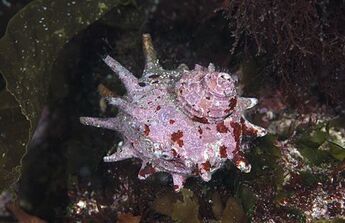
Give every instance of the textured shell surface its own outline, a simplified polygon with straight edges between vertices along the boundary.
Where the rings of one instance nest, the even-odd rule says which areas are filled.
[[[249,172],[251,168],[241,151],[241,140],[243,135],[258,137],[266,135],[266,130],[247,121],[243,115],[244,110],[251,108],[257,103],[257,99],[240,97],[236,92],[235,82],[231,75],[216,71],[212,63],[206,68],[197,64],[193,70],[189,70],[186,65],[181,65],[175,70],[165,70],[160,66],[149,34],[143,34],[143,46],[145,58],[145,69],[140,80],[109,55],[104,58],[104,62],[116,73],[127,89],[127,94],[122,97],[106,97],[107,102],[119,108],[119,112],[116,117],[106,118],[83,117],[79,118],[83,124],[109,129],[117,131],[122,135],[123,139],[117,146],[117,151],[109,156],[104,157],[104,162],[113,162],[135,157],[141,159],[143,163],[138,175],[139,179],[144,179],[156,172],[161,171],[170,173],[173,179],[174,189],[178,192],[182,187],[187,177],[199,175],[205,181],[210,181],[213,172],[221,167],[227,159],[232,160],[239,169],[244,172]]]

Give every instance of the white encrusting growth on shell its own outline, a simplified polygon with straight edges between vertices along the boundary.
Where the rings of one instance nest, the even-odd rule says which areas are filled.
[[[213,63],[209,63],[208,67],[208,71],[211,72],[215,72],[215,65]]]
[[[115,106],[129,114],[131,114],[133,109],[132,109],[130,104],[129,103],[129,102],[124,99],[116,97],[117,98],[113,97],[106,97],[107,102],[110,104]]]
[[[255,106],[258,102],[259,101],[255,98],[251,98],[239,97],[238,101],[239,105],[242,110],[246,110],[251,108]]]
[[[259,126],[253,124],[247,120],[246,120],[244,116],[242,116],[242,124],[244,128],[244,133],[250,135],[257,137],[262,137],[266,135],[267,134],[267,130]]]
[[[85,125],[96,126],[94,127],[109,129],[113,130],[115,129],[120,130],[121,128],[121,121],[116,118],[117,117],[111,118],[104,118],[86,117],[80,117],[80,122]]]
[[[123,143],[122,141],[122,144],[119,144],[116,152],[108,156],[103,157],[103,161],[106,162],[115,162],[131,158],[135,157],[135,154],[133,154],[131,146],[128,142]]]
[[[248,173],[251,171],[251,165],[242,160],[240,161],[237,163],[236,162],[236,166],[241,172]]]

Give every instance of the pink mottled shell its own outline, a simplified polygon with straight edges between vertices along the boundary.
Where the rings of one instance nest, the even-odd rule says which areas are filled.
[[[175,88],[178,100],[183,111],[190,117],[213,123],[223,119],[232,113],[237,103],[235,83],[229,74],[215,71],[211,68],[208,69],[200,66],[196,66],[196,69],[184,72],[181,78],[177,83]]]
[[[105,63],[116,73],[127,89],[127,94],[122,97],[107,97],[108,103],[117,107],[119,111],[116,117],[106,118],[83,117],[79,118],[83,124],[110,129],[117,131],[123,136],[123,142],[119,143],[116,152],[103,158],[107,162],[115,162],[134,157],[142,159],[142,167],[138,175],[139,179],[143,179],[156,172],[164,171],[172,174],[174,188],[177,192],[182,188],[187,177],[199,174],[204,181],[209,181],[213,173],[223,165],[227,159],[232,160],[239,169],[244,172],[249,172],[251,167],[240,150],[242,135],[261,137],[267,134],[266,130],[247,121],[243,115],[244,110],[251,108],[257,103],[257,99],[241,97],[237,94],[234,81],[229,74],[217,72],[211,63],[208,68],[196,65],[194,70],[189,70],[181,66],[175,70],[165,70],[159,65],[149,34],[144,34],[143,39],[143,46],[146,63],[143,76],[139,79],[109,55],[104,58]]]

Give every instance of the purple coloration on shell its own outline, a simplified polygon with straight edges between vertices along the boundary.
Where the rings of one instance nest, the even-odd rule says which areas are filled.
[[[138,177],[143,180],[155,172],[162,171],[170,173],[173,178],[174,188],[177,192],[182,188],[186,178],[195,175],[200,175],[204,181],[209,181],[213,172],[221,167],[227,159],[232,160],[238,168],[245,172],[250,172],[250,167],[240,150],[242,134],[259,137],[266,135],[266,130],[250,123],[243,117],[243,111],[254,106],[258,100],[251,98],[244,98],[237,95],[234,81],[230,75],[226,73],[217,72],[211,63],[207,69],[197,64],[194,70],[188,70],[185,65],[181,65],[178,69],[171,71],[164,70],[160,65],[153,47],[150,35],[143,34],[143,45],[146,62],[143,75],[139,80],[118,62],[109,56],[104,59],[105,63],[116,73],[127,89],[127,95],[121,98],[117,97],[111,97],[107,98],[108,103],[117,107],[121,110],[116,117],[103,119],[99,118],[81,117],[80,119],[83,124],[115,130],[122,134],[124,140],[117,146],[117,152],[109,156],[104,157],[104,161],[113,162],[135,157],[140,158],[143,162]]]

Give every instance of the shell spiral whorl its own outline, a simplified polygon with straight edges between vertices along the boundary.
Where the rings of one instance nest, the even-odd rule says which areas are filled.
[[[197,65],[194,70],[184,72],[180,80],[177,82],[175,90],[177,95],[177,99],[182,110],[191,118],[197,119],[201,122],[209,122],[214,123],[223,119],[232,113],[237,103],[236,92],[234,81],[229,74],[215,71],[213,64],[210,64],[208,68]]]

